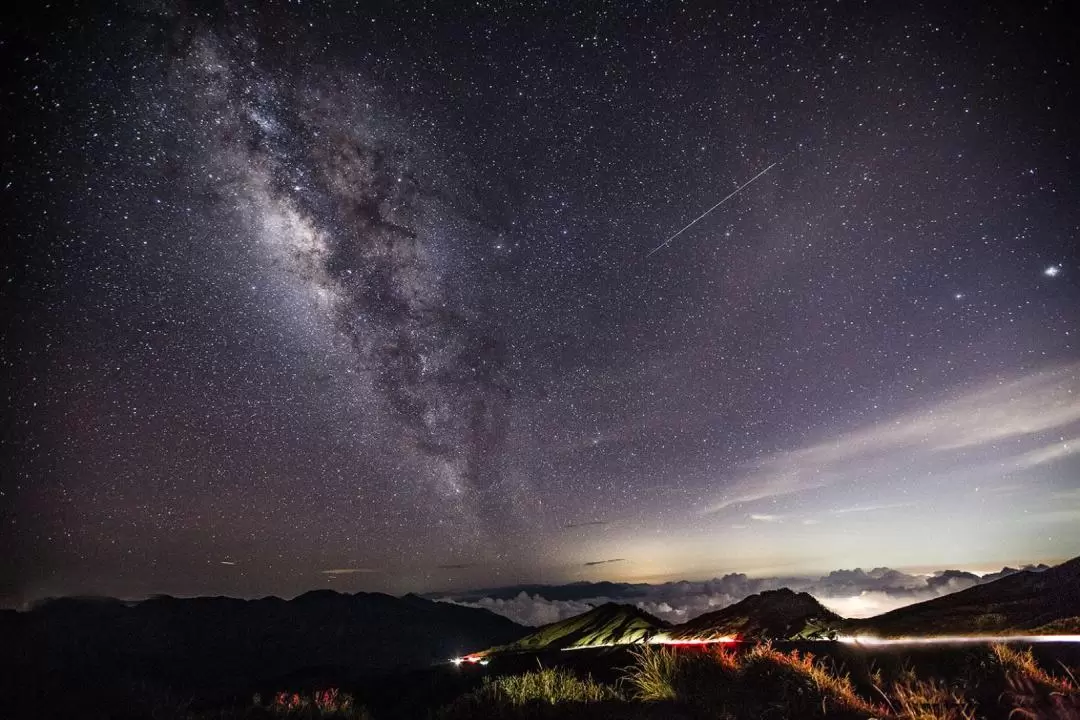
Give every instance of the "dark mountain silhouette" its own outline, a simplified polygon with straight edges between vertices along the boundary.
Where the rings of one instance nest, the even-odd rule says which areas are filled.
[[[722,609],[702,615],[672,629],[668,634],[672,640],[704,640],[722,638],[777,640],[810,639],[824,639],[831,636],[843,619],[823,606],[808,593],[796,593],[787,589],[762,592]]]
[[[178,696],[220,697],[272,687],[284,678],[323,678],[336,683],[374,672],[424,667],[461,655],[469,649],[510,642],[524,635],[527,629],[505,618],[483,610],[435,602],[411,595],[399,598],[377,593],[344,594],[320,589],[287,601],[273,596],[253,601],[223,597],[173,598],[164,595],[132,604],[110,599],[65,598],[46,601],[27,612],[5,613],[0,668],[0,688],[9,692],[31,687],[45,698],[60,690],[76,698],[81,694],[100,700],[103,707],[114,706],[109,697],[130,696],[130,684]]]
[[[1080,557],[1047,569],[1036,568],[1012,572],[999,579],[937,598],[908,606],[868,619],[846,621],[845,631],[883,637],[1023,633],[1080,633]]]
[[[541,627],[534,632],[510,644],[492,648],[484,653],[526,652],[609,645],[621,645],[642,643],[670,626],[664,621],[634,606],[614,603],[606,603],[579,615]]]

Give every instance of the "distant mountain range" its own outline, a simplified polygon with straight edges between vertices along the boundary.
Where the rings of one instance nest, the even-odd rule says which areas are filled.
[[[518,585],[451,593],[433,594],[427,597],[490,610],[522,624],[537,627],[568,618],[608,602],[632,604],[675,625],[765,591],[783,589],[809,593],[835,612],[865,617],[996,580],[1022,570],[1007,567],[998,572],[981,576],[963,570],[945,570],[930,574],[911,574],[885,567],[869,569],[837,570],[819,577],[750,577],[739,572],[703,581],[683,581],[654,584],[641,583],[581,582],[559,585]],[[1023,570],[1037,571],[1046,569],[1046,565],[1026,566]]]
[[[58,692],[75,703],[81,698],[93,698],[89,705],[112,706],[104,695],[122,692],[122,684],[137,682],[150,688],[166,686],[179,696],[222,697],[278,686],[298,678],[316,678],[335,685],[370,673],[432,666],[473,648],[507,644],[525,635],[528,629],[487,611],[427,600],[414,595],[399,598],[377,593],[344,594],[322,589],[288,600],[271,597],[253,600],[212,597],[189,598],[159,597],[135,603],[96,598],[64,598],[44,602],[28,612],[0,611],[0,698],[16,693],[22,702],[33,704],[28,687],[51,703]]]
[[[522,593],[552,601],[586,601],[604,598],[613,600],[664,599],[694,592],[700,592],[748,596],[765,590],[785,588],[808,592],[816,596],[842,596],[869,590],[879,591],[898,596],[909,596],[923,589],[952,591],[997,580],[1022,571],[1036,572],[1048,569],[1046,564],[1034,564],[1016,568],[1007,566],[996,572],[980,575],[968,571],[952,569],[942,570],[928,576],[914,575],[886,567],[870,569],[836,570],[817,578],[796,576],[753,578],[741,573],[734,573],[704,581],[676,581],[657,584],[601,581],[597,582],[582,581],[557,585],[543,584],[522,584],[449,593],[429,593],[422,596],[434,600],[449,598],[457,602],[471,603],[481,600],[511,600]]]
[[[889,637],[920,635],[1025,633],[1030,634],[1067,634],[1080,633],[1080,556],[1057,566],[1041,571],[1019,571],[991,582],[893,611],[869,619],[848,621],[845,628],[850,632]]]
[[[1080,633],[1080,557],[1055,567],[1009,572],[993,581],[867,619],[846,619],[828,610],[810,594],[786,589],[763,591],[722,609],[706,613],[674,627],[631,605],[609,603],[572,618],[547,625],[516,642],[482,651],[478,655],[562,649],[595,645],[701,642],[729,639],[752,640],[808,640],[855,636],[880,638],[1020,634],[1045,634]]]

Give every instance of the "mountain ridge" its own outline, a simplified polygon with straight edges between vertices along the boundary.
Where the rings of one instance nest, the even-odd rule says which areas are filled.
[[[1053,567],[1005,572],[992,581],[865,619],[847,619],[825,608],[812,594],[783,588],[758,592],[726,607],[700,615],[674,627],[631,605],[606,603],[581,614],[546,626],[507,647],[493,647],[479,654],[562,649],[585,646],[585,642],[564,641],[581,627],[598,624],[598,612],[605,608],[619,608],[624,617],[634,611],[647,618],[634,636],[608,632],[609,642],[592,644],[621,644],[711,642],[726,640],[827,640],[845,636],[885,638],[911,636],[933,637],[1020,634],[1080,633],[1080,556]],[[888,577],[887,567],[870,571]]]
[[[586,647],[636,644],[648,641],[664,629],[669,628],[670,624],[632,605],[616,603],[605,603],[576,616],[542,626],[534,632],[507,645],[490,648],[481,654],[518,653],[540,650],[560,650]]]
[[[668,635],[675,641],[698,640],[713,640],[725,638],[754,639],[822,639],[835,635],[836,628],[843,619],[823,606],[816,598],[805,592],[795,592],[785,588],[766,591],[750,596],[730,606],[696,617],[674,628]]]

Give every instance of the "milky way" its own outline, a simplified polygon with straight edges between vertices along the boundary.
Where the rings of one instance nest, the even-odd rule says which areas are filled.
[[[497,330],[486,327],[465,298],[454,298],[447,288],[447,259],[466,224],[447,222],[450,211],[439,198],[445,191],[412,168],[407,154],[387,139],[364,127],[370,89],[324,68],[307,68],[291,74],[266,75],[250,52],[231,48],[205,32],[194,31],[190,51],[177,62],[176,88],[192,93],[191,122],[207,131],[206,164],[222,168],[214,177],[274,261],[325,310],[334,327],[350,341],[358,374],[366,376],[385,430],[400,436],[400,456],[420,464],[402,471],[429,481],[452,510],[468,515],[470,521],[495,520],[500,506],[495,483],[509,392]],[[457,532],[473,536],[480,529],[468,525]]]
[[[732,572],[789,576],[860,566],[984,569],[1064,558],[1080,553],[1080,263],[1076,62],[1063,10],[1052,4],[1032,14],[986,3],[974,15],[915,5],[901,9],[767,4],[722,11],[703,5],[542,4],[525,8],[396,3],[341,7],[294,3],[262,9],[159,3],[21,17],[4,34],[9,114],[3,184],[16,253],[5,256],[6,456],[0,500],[6,545],[0,594],[9,604],[65,593],[290,595],[312,588],[438,591],[530,581],[706,579]]]

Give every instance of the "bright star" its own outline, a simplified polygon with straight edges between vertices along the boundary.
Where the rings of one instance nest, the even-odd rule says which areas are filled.
[[[1061,265],[1051,265],[1045,269],[1043,274],[1048,277],[1055,277],[1059,275],[1061,271]]]

